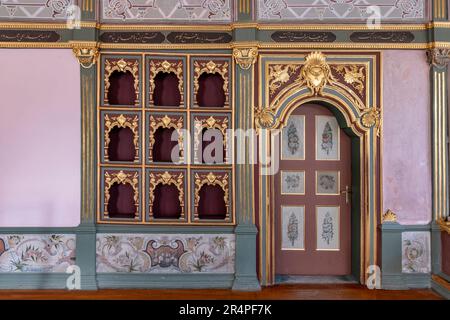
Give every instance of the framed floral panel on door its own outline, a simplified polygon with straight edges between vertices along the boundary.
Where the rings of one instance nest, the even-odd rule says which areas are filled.
[[[285,127],[283,128],[281,138],[281,150],[282,148],[281,157],[282,160],[305,160],[305,143],[304,139],[305,135],[305,116],[301,115],[291,115]]]
[[[340,129],[337,121],[334,116],[316,116],[316,122],[315,120],[316,130],[316,141],[315,139],[316,147],[316,160],[340,160]]]
[[[316,195],[340,195],[340,171],[316,171]]]
[[[340,251],[340,225],[339,221],[340,217],[340,206],[316,206],[316,236],[317,240],[316,243],[317,245],[316,250],[321,251]]]
[[[305,195],[305,171],[281,171],[281,195]]]
[[[281,232],[282,238],[281,240],[282,250],[305,250],[305,206],[281,206],[281,226],[282,228]]]

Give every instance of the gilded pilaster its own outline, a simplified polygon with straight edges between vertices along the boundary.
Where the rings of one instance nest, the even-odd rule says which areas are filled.
[[[446,0],[433,0],[432,3],[432,16],[434,21],[445,20],[447,20],[448,14],[448,1]]]

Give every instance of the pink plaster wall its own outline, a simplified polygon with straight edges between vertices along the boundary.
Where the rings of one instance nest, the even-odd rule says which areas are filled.
[[[18,49],[0,49],[0,108],[1,112],[0,139],[0,227],[29,226],[41,227],[78,226],[80,218],[80,67],[70,50]]]
[[[384,212],[389,208],[397,214],[399,223],[404,224],[427,224],[431,219],[432,204],[431,199],[431,134],[430,101],[429,67],[426,61],[425,51],[388,50],[383,52],[383,122],[383,192]]]

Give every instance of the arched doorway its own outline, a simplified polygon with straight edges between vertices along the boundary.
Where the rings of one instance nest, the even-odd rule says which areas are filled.
[[[351,212],[352,200],[351,193],[352,187],[351,138],[340,126],[338,120],[330,109],[318,103],[307,103],[294,109],[285,123],[280,134],[280,163],[278,172],[273,176],[274,196],[275,250],[275,266],[276,282],[283,282],[296,275],[316,276],[320,275],[341,276],[352,274],[352,216]]]

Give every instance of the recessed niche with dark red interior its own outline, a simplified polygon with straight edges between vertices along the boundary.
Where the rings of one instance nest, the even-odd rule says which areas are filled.
[[[136,94],[134,86],[134,76],[128,71],[124,72],[114,71],[109,78],[110,86],[108,90],[108,101],[109,105],[135,105],[136,99]]]
[[[167,162],[178,161],[178,159],[172,159],[172,149],[178,145],[178,141],[172,141],[172,135],[176,130],[173,128],[158,128],[155,132],[154,137],[155,141],[152,152],[153,156],[153,162]]]
[[[130,184],[120,184],[114,183],[109,190],[110,198],[107,206],[109,218],[128,218],[132,219],[135,218],[136,208],[134,201],[134,190]]]
[[[168,184],[164,185],[159,183],[154,190],[154,200],[152,208],[153,214],[154,219],[179,219],[181,215],[182,210],[179,198],[179,191],[177,187],[172,184]]]
[[[226,150],[223,137],[221,132],[217,129],[212,129],[204,128],[202,131],[201,139],[202,151],[201,155],[198,155],[201,157],[202,163],[206,164],[223,164]],[[207,146],[213,143],[216,143],[215,140],[219,133],[221,137],[218,143],[222,145],[223,146],[222,157],[219,156],[221,155],[217,155],[220,158],[216,161],[212,161],[212,160],[216,160],[216,155],[217,148],[214,148],[211,155],[212,159],[205,159],[205,154],[206,156],[205,150]],[[205,133],[210,130],[214,130],[214,133],[209,133],[211,134],[207,136],[206,140]],[[208,154],[212,152],[209,152],[208,150]]]
[[[110,141],[108,147],[108,157],[109,161],[134,161],[135,157],[134,134],[130,128],[114,127],[109,133],[109,137]]]
[[[197,102],[198,106],[203,107],[217,108],[218,107],[224,107],[226,99],[225,93],[223,87],[224,83],[224,79],[218,74],[213,74],[203,73],[198,80],[199,87],[197,93]]]
[[[179,85],[179,80],[175,73],[170,72],[170,73],[159,72],[154,78],[155,84],[153,95],[154,106],[174,106],[179,107],[181,102],[181,95],[178,87]]]
[[[224,190],[220,186],[216,185],[210,185],[204,184],[201,188],[199,192],[199,201],[197,211],[199,219],[204,219],[225,220],[227,212],[226,204],[224,198]]]

